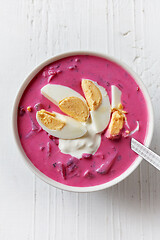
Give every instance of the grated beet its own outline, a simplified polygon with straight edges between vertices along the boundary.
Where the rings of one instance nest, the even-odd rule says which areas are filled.
[[[66,169],[65,165],[60,162],[58,162],[56,166],[57,166],[57,171],[59,171],[60,172],[62,177],[64,178],[62,179],[66,179]]]
[[[77,58],[76,57],[75,62],[80,62],[80,60],[81,59]]]
[[[23,116],[25,113],[25,109],[23,107],[19,107],[19,110],[18,108],[19,111],[18,110],[19,115],[19,116]]]
[[[78,159],[76,157],[72,157],[68,160],[67,164],[67,168],[68,167],[73,164],[78,162]]]
[[[50,142],[47,142],[47,156],[49,157],[51,154],[51,146]]]
[[[95,157],[99,157],[103,159],[104,159],[104,153],[103,155],[100,151],[99,153],[95,153],[94,156]]]
[[[97,170],[96,168],[96,172],[103,175],[108,173],[110,170],[110,169],[112,166],[114,162],[117,155],[117,152],[113,152],[113,153],[109,155],[106,162],[102,164],[101,165]]]
[[[61,70],[57,70],[57,74],[61,73],[63,71]]]
[[[78,164],[78,159],[74,157],[72,157],[68,160],[67,165],[67,169],[68,173],[70,173],[77,169],[78,167],[77,162]]]
[[[48,70],[48,75],[51,76],[49,75],[56,76],[57,74],[57,72],[53,70]]]
[[[43,105],[40,103],[36,103],[34,106],[34,108],[38,111],[42,109],[43,109]]]
[[[43,146],[41,146],[40,149],[42,151],[46,148]]]
[[[83,175],[84,177],[89,178],[93,178],[94,176],[94,174],[88,170],[87,169]]]
[[[73,65],[68,67],[69,70],[73,70],[77,68],[77,65]]]
[[[93,158],[92,157],[92,154],[84,153],[83,155],[82,153],[82,158],[89,159]]]
[[[52,75],[48,77],[48,82],[49,82],[55,77]]]

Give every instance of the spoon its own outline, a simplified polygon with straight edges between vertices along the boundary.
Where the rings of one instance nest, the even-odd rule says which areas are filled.
[[[151,164],[156,168],[159,170],[160,170],[160,156],[155,153],[136,140],[133,137],[131,140],[131,149],[147,161]]]

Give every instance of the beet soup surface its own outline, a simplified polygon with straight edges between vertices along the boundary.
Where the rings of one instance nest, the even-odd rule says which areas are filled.
[[[50,64],[42,69],[31,81],[25,90],[21,98],[18,108],[18,116],[17,121],[20,140],[25,153],[32,163],[43,173],[55,181],[71,186],[82,187],[94,186],[108,182],[121,175],[135,160],[137,156],[130,148],[131,137],[134,137],[142,143],[144,143],[147,131],[148,114],[147,107],[143,94],[141,90],[133,78],[119,65],[104,58],[88,55],[78,55],[64,58]],[[132,135],[125,138],[123,137],[118,140],[108,140],[102,132],[100,146],[95,154],[91,156],[86,154],[81,159],[77,159],[68,154],[64,154],[60,152],[58,145],[59,140],[51,136],[41,129],[36,119],[36,112],[42,108],[48,111],[55,111],[63,114],[59,108],[41,94],[41,88],[49,83],[63,85],[72,88],[83,96],[83,92],[81,88],[81,78],[93,80],[106,89],[111,103],[111,85],[117,86],[122,92],[121,101],[127,114],[127,120],[131,130],[136,128],[137,121],[139,121],[139,130]],[[99,168],[103,165],[108,164],[109,169]],[[31,111],[27,111],[27,106],[31,106]]]

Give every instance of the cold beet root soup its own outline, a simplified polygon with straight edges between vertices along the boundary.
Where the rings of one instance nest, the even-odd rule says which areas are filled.
[[[130,148],[131,137],[135,137],[139,142],[144,143],[147,131],[148,113],[145,99],[141,90],[131,75],[119,65],[107,59],[90,55],[77,55],[64,58],[54,62],[43,68],[30,82],[23,93],[19,103],[17,122],[20,141],[26,155],[39,171],[55,181],[71,186],[82,187],[94,186],[108,182],[121,175],[135,160],[137,156]]]

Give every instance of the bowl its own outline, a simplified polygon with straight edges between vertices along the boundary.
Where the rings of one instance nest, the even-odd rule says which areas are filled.
[[[133,172],[138,166],[141,163],[142,159],[139,155],[128,169],[119,176],[112,180],[103,184],[87,187],[76,187],[70,186],[57,182],[54,180],[45,175],[36,168],[29,159],[26,155],[21,145],[21,144],[18,133],[17,124],[17,107],[22,96],[23,92],[29,83],[38,72],[47,65],[62,58],[69,57],[67,56],[82,55],[92,55],[100,57],[105,58],[119,65],[129,73],[140,87],[143,93],[147,105],[149,116],[148,130],[147,135],[145,139],[145,146],[149,147],[150,144],[152,139],[154,126],[154,119],[153,110],[150,98],[148,93],[144,85],[140,79],[135,72],[130,69],[127,65],[116,59],[110,56],[94,52],[84,51],[77,51],[73,52],[69,52],[57,55],[47,60],[42,63],[31,72],[22,85],[19,90],[16,98],[14,103],[12,120],[13,126],[14,137],[22,159],[33,173],[35,174],[44,181],[52,186],[53,186],[60,189],[75,192],[91,192],[100,190],[108,188],[122,181],[123,180]]]

